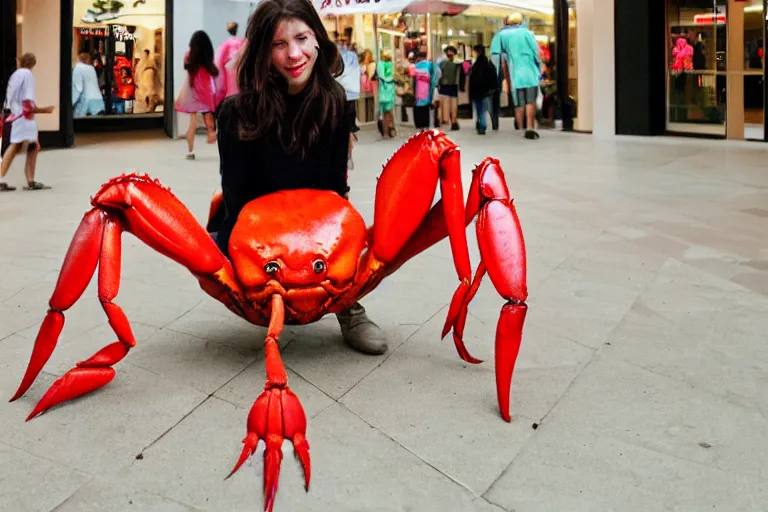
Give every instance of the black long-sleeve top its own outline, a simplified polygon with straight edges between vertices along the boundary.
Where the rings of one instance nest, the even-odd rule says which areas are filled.
[[[220,157],[220,168],[223,196],[223,219],[218,229],[217,244],[222,252],[227,256],[230,235],[240,211],[250,201],[264,195],[278,191],[305,188],[335,191],[343,196],[348,192],[347,179],[347,166],[351,127],[348,115],[339,115],[336,130],[320,129],[320,138],[307,153],[303,161],[299,152],[287,154],[279,140],[276,131],[260,139],[254,140],[241,140],[238,134],[239,113],[235,107],[234,97],[230,97],[221,104],[218,116],[218,145]],[[285,95],[286,113],[281,121],[283,137],[287,142],[291,136],[301,100],[300,95]]]

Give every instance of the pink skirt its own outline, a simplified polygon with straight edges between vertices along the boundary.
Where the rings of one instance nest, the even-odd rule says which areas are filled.
[[[190,75],[188,72],[175,104],[175,109],[177,112],[190,113],[198,113],[215,112],[218,105],[216,94],[216,88],[214,79],[205,69],[199,69],[194,80],[194,88],[190,83]]]

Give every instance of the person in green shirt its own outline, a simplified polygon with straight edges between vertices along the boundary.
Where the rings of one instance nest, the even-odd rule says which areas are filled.
[[[393,114],[396,94],[395,83],[394,68],[391,54],[386,51],[382,51],[380,59],[378,63],[376,72],[378,77],[379,85],[379,100],[380,112],[383,118],[383,133],[391,137],[396,136]]]
[[[525,126],[525,137],[531,139],[540,138],[534,129],[535,103],[540,85],[541,71],[541,61],[539,53],[539,47],[534,35],[524,24],[522,16],[518,11],[509,16],[506,22],[509,27],[499,32],[496,46],[492,44],[491,52],[502,55],[506,54],[506,58],[501,59],[502,68],[513,96],[516,121],[521,127]],[[524,126],[524,113],[527,122]]]
[[[458,100],[460,73],[461,64],[453,60],[457,52],[456,48],[452,46],[446,46],[445,51],[446,59],[440,63],[441,78],[439,82],[440,112],[441,122],[446,123],[451,123],[451,130],[459,130],[459,125],[457,120],[458,106]]]

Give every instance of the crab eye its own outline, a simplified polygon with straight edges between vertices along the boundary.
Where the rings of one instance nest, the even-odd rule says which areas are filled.
[[[264,267],[264,271],[268,274],[273,274],[279,271],[280,268],[277,262],[273,261],[267,263]]]
[[[315,260],[313,264],[313,269],[315,273],[319,274],[323,272],[326,268],[326,264],[324,261],[320,260]]]

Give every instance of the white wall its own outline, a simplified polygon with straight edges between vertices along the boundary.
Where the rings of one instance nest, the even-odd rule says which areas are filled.
[[[577,0],[576,5],[577,30],[578,100],[578,115],[574,128],[581,131],[591,131],[595,137],[610,137],[615,135],[615,85],[614,0]]]
[[[38,114],[36,117],[40,131],[59,131],[59,111],[61,106],[59,99],[59,78],[61,72],[71,72],[67,70],[60,70],[60,3],[47,0],[24,0],[22,4],[23,24],[19,27],[21,31],[21,46],[18,50],[19,54],[30,52],[36,55],[37,63],[33,70],[36,88],[36,101],[39,106],[46,106],[53,105],[55,109],[53,114]]]
[[[227,23],[231,21],[239,23],[238,36],[243,37],[246,30],[249,16],[253,9],[255,9],[256,3],[240,2],[228,0],[204,0],[204,24],[202,29],[206,31],[216,48],[225,40],[229,37],[226,27]]]
[[[238,35],[243,36],[246,28],[249,15],[255,7],[256,3],[243,2],[227,0],[174,0],[174,53],[173,57],[174,63],[173,75],[174,97],[166,100],[166,107],[170,107],[179,93],[186,76],[183,63],[191,35],[196,31],[202,29],[209,35],[215,48],[229,36],[225,29],[228,21],[237,21],[240,26]],[[188,114],[175,113],[173,134],[176,139],[186,131],[188,120]]]

